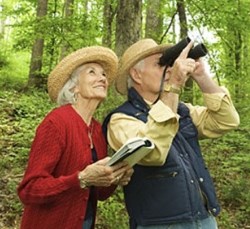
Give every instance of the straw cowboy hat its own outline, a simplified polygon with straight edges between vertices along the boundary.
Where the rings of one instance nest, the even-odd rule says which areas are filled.
[[[70,54],[61,60],[52,71],[48,77],[48,81],[47,83],[49,96],[54,103],[57,99],[59,92],[70,77],[74,70],[78,67],[86,63],[94,62],[95,63],[99,63],[103,68],[107,74],[109,83],[113,81],[117,73],[118,62],[118,58],[116,54],[110,49],[105,47],[97,46],[89,46],[91,47],[86,47],[78,50]]]
[[[158,54],[156,53],[161,53],[167,48],[171,47],[171,45],[163,44],[159,45],[152,39],[143,39],[139,41],[130,46],[124,53],[120,60],[119,65],[118,75],[116,79],[115,85],[118,92],[124,95],[127,94],[127,81],[129,73],[130,68],[131,68],[137,63],[141,60],[151,55]]]

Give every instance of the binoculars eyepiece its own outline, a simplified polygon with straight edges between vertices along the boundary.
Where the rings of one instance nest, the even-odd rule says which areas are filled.
[[[178,43],[170,48],[166,49],[161,57],[159,61],[159,65],[164,66],[172,66],[182,51],[188,44],[191,40],[189,37],[186,37]],[[200,43],[192,48],[188,54],[188,58],[197,59],[204,56],[208,53],[207,49],[203,43]]]

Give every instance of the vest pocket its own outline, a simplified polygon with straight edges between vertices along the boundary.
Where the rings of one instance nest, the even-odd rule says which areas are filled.
[[[161,220],[165,221],[166,219],[171,220],[171,218],[175,219],[183,216],[187,214],[190,209],[190,205],[187,187],[185,177],[182,170],[177,167],[171,169],[173,170],[158,171],[152,174],[147,174],[146,178],[142,183],[143,190],[140,191],[144,193],[137,196],[138,200],[138,206],[143,206],[141,209],[142,218],[150,220]]]
[[[157,173],[159,174],[150,175],[146,176],[146,179],[156,179],[165,178],[176,177],[178,175],[178,171],[171,171],[173,172]]]

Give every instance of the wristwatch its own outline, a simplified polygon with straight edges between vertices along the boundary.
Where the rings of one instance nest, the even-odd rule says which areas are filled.
[[[176,94],[180,94],[181,92],[181,88],[178,87],[174,85],[168,84],[166,84],[163,89],[163,90],[167,92],[171,92]]]
[[[80,187],[83,189],[84,189],[88,188],[88,184],[86,180],[82,177],[80,172],[78,174],[78,178],[80,183]]]

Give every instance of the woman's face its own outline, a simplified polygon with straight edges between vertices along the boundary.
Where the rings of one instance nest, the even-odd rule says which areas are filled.
[[[92,99],[103,100],[107,95],[108,84],[107,77],[106,73],[101,65],[97,63],[88,63],[83,65],[82,65],[79,72],[78,83],[75,89],[75,93],[76,93],[78,97],[77,99],[86,99],[90,100]]]

